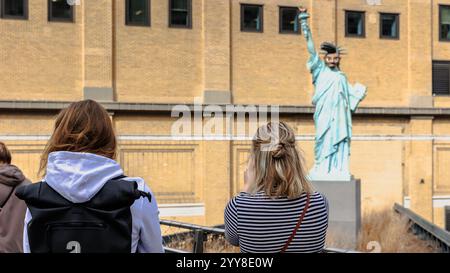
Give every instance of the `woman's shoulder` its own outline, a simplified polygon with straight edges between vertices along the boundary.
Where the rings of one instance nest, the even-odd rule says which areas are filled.
[[[259,204],[257,203],[266,204],[279,203],[285,205],[288,203],[303,203],[307,200],[307,195],[305,192],[298,197],[293,199],[289,199],[286,197],[281,197],[277,198],[271,197],[262,191],[251,194],[252,193],[242,192],[232,198],[229,202],[230,205],[236,206],[241,204],[246,205]],[[328,201],[325,195],[319,192],[315,191],[310,194],[310,202],[312,206],[328,206]]]
[[[321,199],[326,199],[325,195],[317,191],[312,191],[314,192],[310,193],[310,198]]]
[[[322,206],[326,208],[328,208],[328,201],[325,195],[319,192],[315,191],[310,194],[310,196],[311,204],[314,206]]]
[[[244,201],[249,200],[256,201],[258,200],[263,201],[271,199],[266,193],[262,191],[259,191],[255,193],[241,192],[233,198],[236,201]]]
[[[230,199],[227,205],[227,208],[237,208],[239,205],[244,204],[255,204],[260,200],[265,200],[270,199],[262,192],[258,192],[254,194],[252,194],[245,192],[240,192],[240,193],[236,195]]]
[[[146,198],[140,198],[135,201],[132,207],[136,208],[149,207],[150,207],[157,210],[157,204],[156,199],[152,191],[143,178],[139,177],[129,177],[125,176],[127,177],[122,178],[122,180],[137,183],[138,189],[138,190],[149,193],[151,195],[150,202],[148,202]]]
[[[130,177],[126,176],[121,179],[123,180],[131,182],[136,182],[138,186],[138,190],[142,191],[146,191],[151,193],[151,191],[150,189],[143,178],[139,177]]]
[[[142,227],[143,226],[151,225],[153,227],[153,221],[159,221],[159,216],[160,212],[156,196],[152,192],[145,182],[143,178],[137,177],[127,177],[122,180],[133,182],[136,182],[138,186],[138,190],[150,193],[151,197],[149,198],[143,197],[136,199],[130,208],[132,216],[137,221],[133,221],[133,225]]]

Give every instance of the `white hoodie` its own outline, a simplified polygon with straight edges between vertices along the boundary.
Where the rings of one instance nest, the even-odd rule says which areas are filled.
[[[88,201],[98,193],[105,183],[113,178],[123,175],[123,171],[118,163],[111,159],[98,155],[87,153],[81,153],[60,151],[49,153],[46,175],[44,181],[52,188],[65,198],[74,203],[82,203]],[[140,253],[163,253],[162,239],[159,221],[159,213],[155,197],[147,186],[142,178],[136,177],[128,177],[123,179],[124,180],[137,182],[139,190],[149,192],[152,196],[150,203],[147,198],[141,198],[135,201],[131,207],[132,221],[132,243],[130,251],[133,253],[137,251]],[[25,220],[23,246],[25,254],[30,252],[27,231],[27,225],[32,218],[30,211],[27,209]]]

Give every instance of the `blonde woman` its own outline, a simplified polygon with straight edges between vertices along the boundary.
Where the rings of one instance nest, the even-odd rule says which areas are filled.
[[[294,131],[284,122],[270,123],[259,128],[252,141],[252,146],[245,176],[245,186],[244,191],[230,201],[225,209],[225,234],[228,241],[232,244],[240,247],[241,252],[248,253],[308,252],[319,252],[324,248],[326,233],[328,225],[328,204],[326,198],[321,194],[314,191],[306,176],[303,159],[297,150]]]

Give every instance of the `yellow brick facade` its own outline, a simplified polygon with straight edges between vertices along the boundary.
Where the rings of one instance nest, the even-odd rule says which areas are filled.
[[[105,102],[119,138],[118,159],[128,176],[143,176],[156,195],[165,218],[215,226],[223,223],[223,211],[227,201],[242,188],[245,162],[250,144],[248,140],[203,140],[194,138],[185,140],[170,140],[171,127],[177,119],[168,110],[151,110],[151,105],[192,104],[196,97],[207,104],[206,93],[210,91],[229,96],[231,104],[279,105],[288,109],[280,117],[295,128],[309,168],[313,165],[314,127],[310,108],[313,88],[306,64],[308,56],[303,35],[279,34],[279,6],[306,6],[311,13],[310,24],[316,47],[323,41],[335,41],[347,50],[340,66],[351,82],[360,82],[368,86],[368,94],[354,118],[351,163],[351,173],[361,180],[363,212],[394,206],[395,202],[408,205],[416,212],[444,227],[444,206],[450,206],[450,133],[449,97],[432,96],[432,60],[450,60],[450,44],[438,40],[439,4],[450,4],[450,0],[381,0],[379,5],[370,5],[364,0],[192,0],[192,28],[168,28],[168,0],[151,0],[150,26],[129,26],[125,24],[125,0],[82,0],[81,5],[75,7],[74,23],[47,22],[47,0],[29,0],[28,20],[0,19],[0,139],[9,145],[13,153],[13,163],[23,169],[28,177],[36,182],[39,156],[52,130],[54,116],[61,107],[58,103],[85,99],[84,88],[104,88],[112,91],[113,99]],[[240,27],[240,7],[242,3],[263,4],[264,33],[241,32]],[[400,13],[400,39],[392,40],[379,38],[379,12]],[[345,36],[345,10],[365,11],[366,38],[350,38]],[[172,206],[182,206],[180,215],[169,211]],[[135,107],[125,111],[120,107]]]

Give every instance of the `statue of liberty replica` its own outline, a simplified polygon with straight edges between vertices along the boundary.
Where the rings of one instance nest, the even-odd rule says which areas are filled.
[[[352,135],[352,120],[351,113],[355,111],[361,100],[363,100],[366,94],[366,87],[358,83],[353,86],[349,84],[345,75],[339,68],[342,53],[342,49],[333,43],[325,42],[320,45],[324,55],[323,61],[319,56],[316,50],[313,42],[311,32],[307,20],[309,16],[305,8],[299,8],[300,13],[299,17],[303,34],[307,42],[307,48],[310,55],[307,66],[311,73],[315,90],[312,102],[315,107],[314,119],[316,131],[315,138],[315,163],[313,168],[309,174],[309,179],[317,181],[350,181],[351,179],[349,168],[350,144]]]

